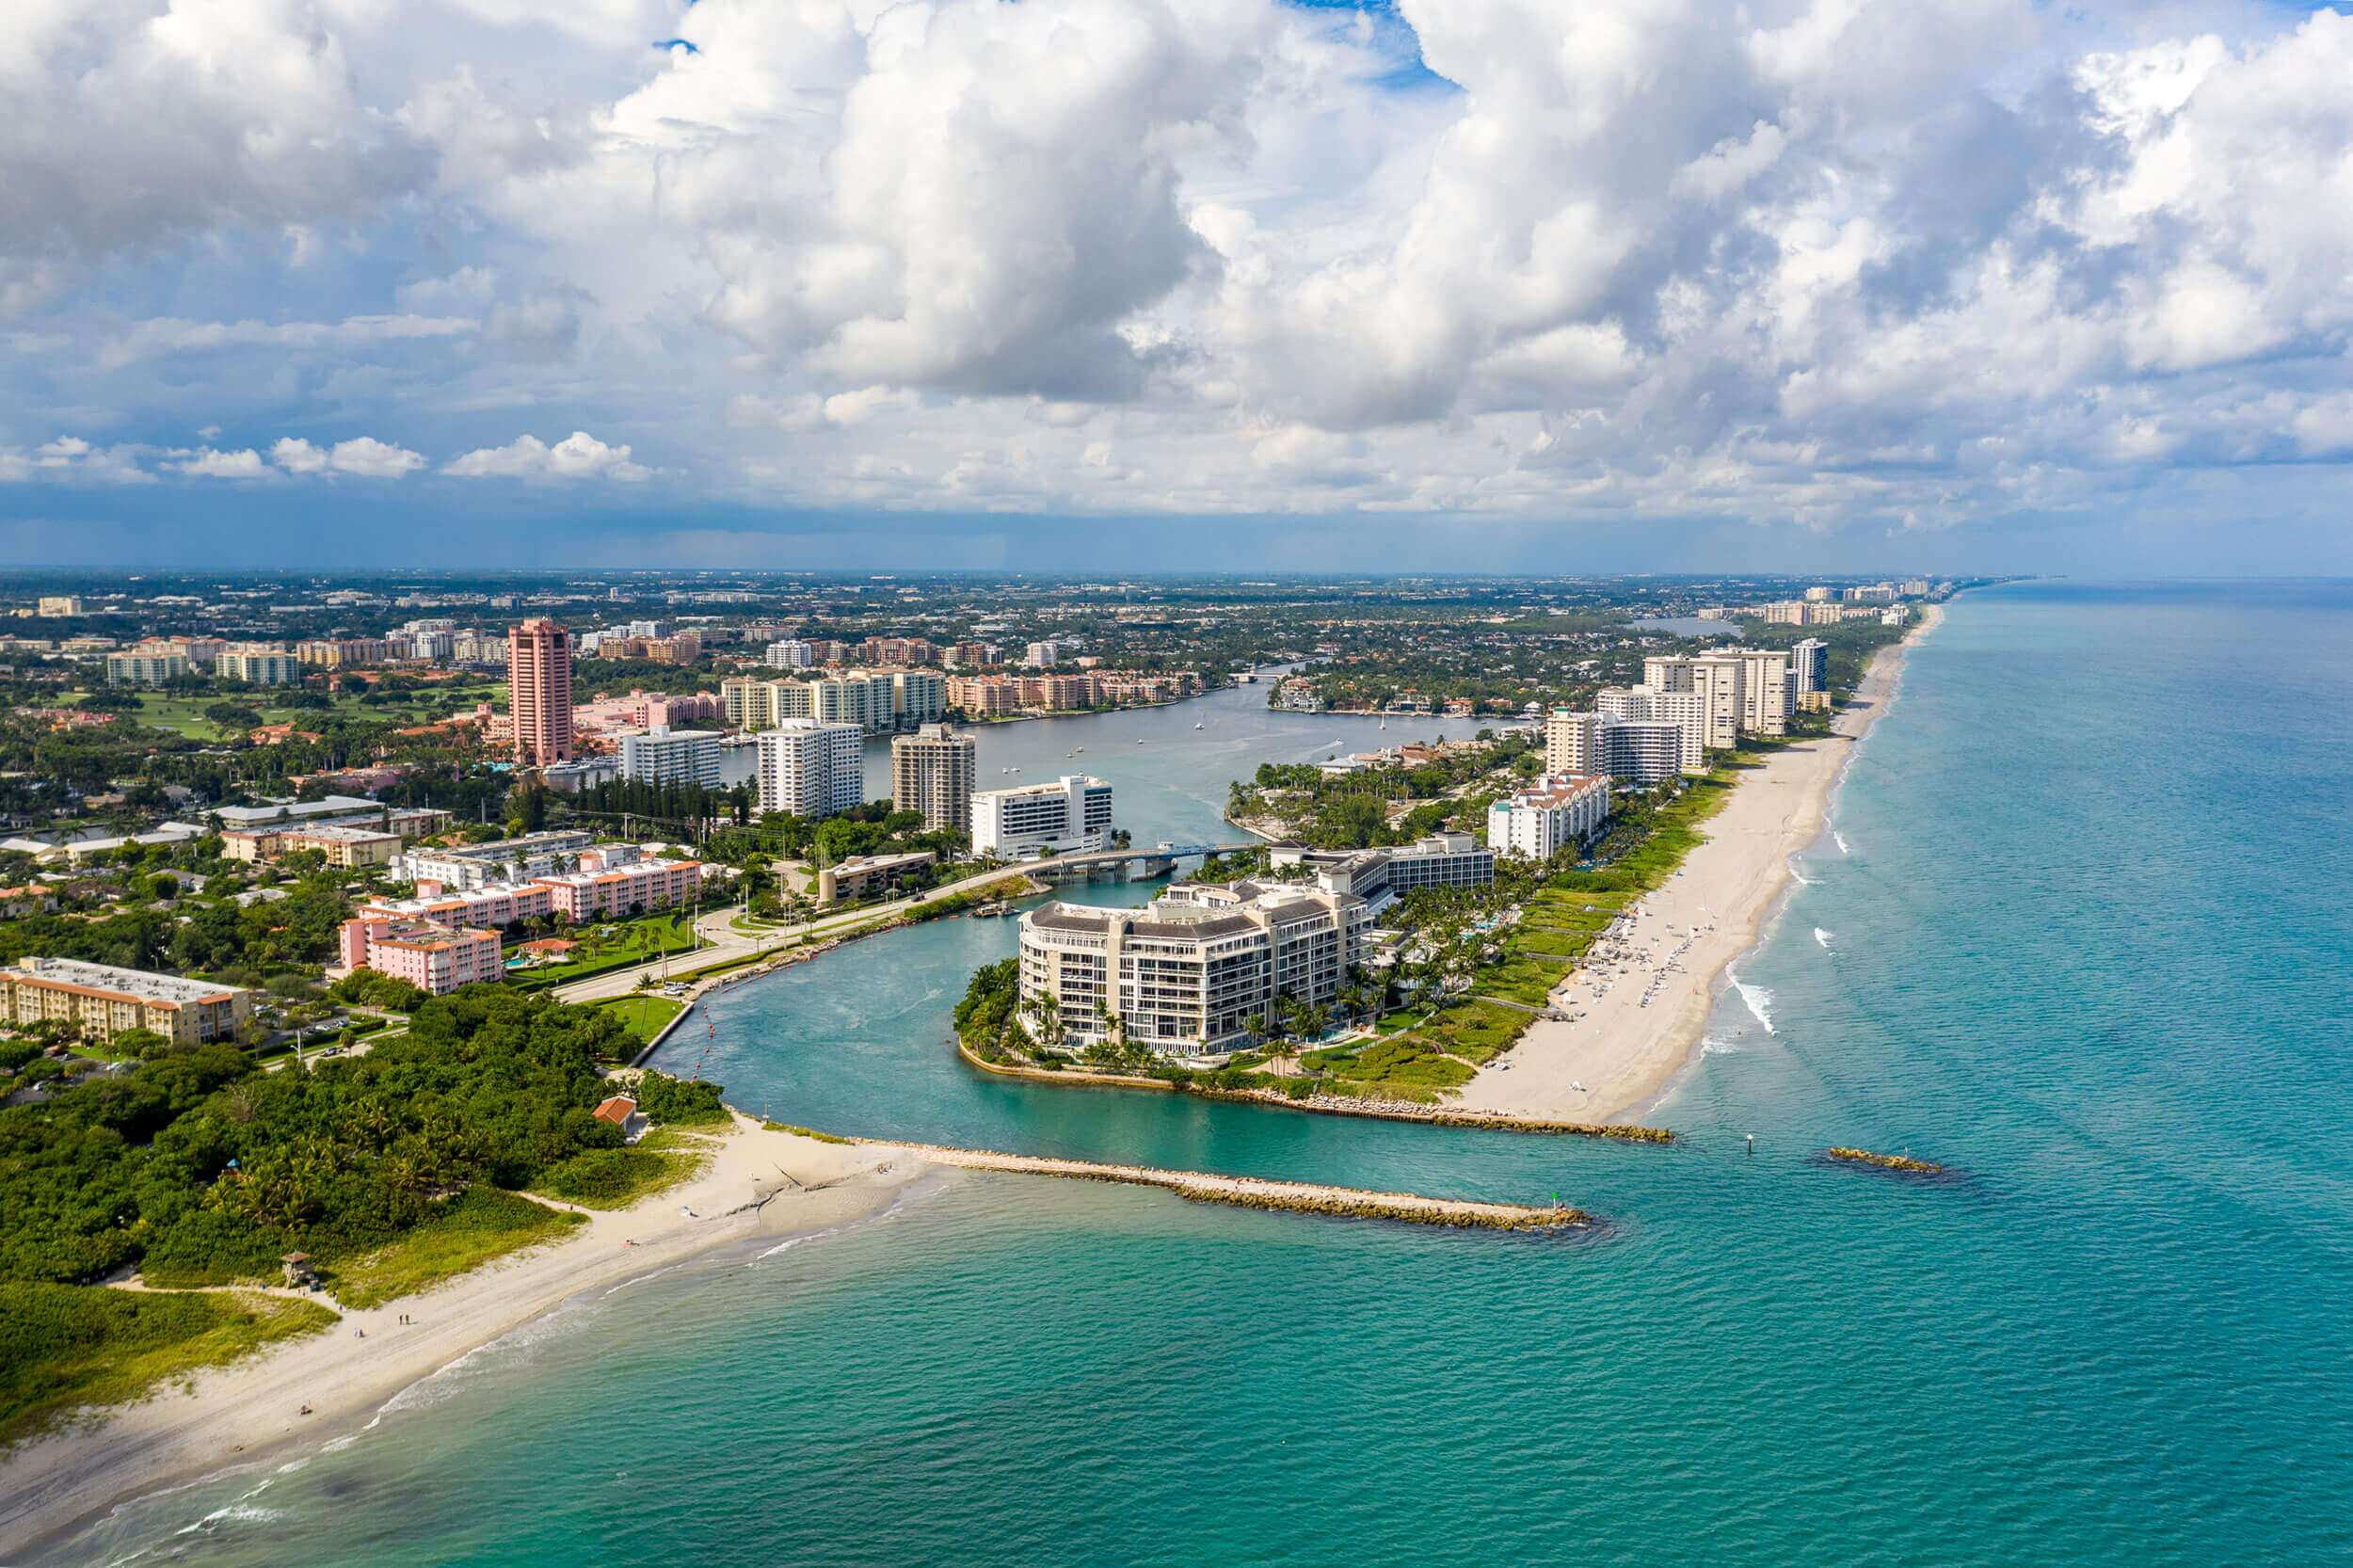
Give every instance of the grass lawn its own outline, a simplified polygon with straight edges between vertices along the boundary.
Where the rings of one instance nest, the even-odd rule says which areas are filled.
[[[200,1368],[231,1362],[272,1341],[322,1329],[337,1320],[334,1312],[315,1303],[246,1292],[136,1292],[91,1287],[16,1282],[0,1284],[0,1446],[49,1431],[79,1407],[115,1404],[142,1398],[161,1384],[188,1377]]]
[[[371,1307],[426,1288],[514,1251],[559,1237],[586,1223],[584,1216],[545,1207],[510,1192],[478,1184],[440,1206],[440,1211],[391,1245],[322,1270],[322,1277],[342,1302],[353,1307]]]
[[[1472,1069],[1433,1051],[1416,1040],[1390,1039],[1369,1046],[1350,1058],[1338,1052],[1316,1053],[1310,1060],[1328,1066],[1335,1076],[1361,1083],[1434,1090],[1459,1087],[1472,1077]],[[1326,1063],[1325,1057],[1341,1056],[1342,1060]]]
[[[1473,991],[1535,1007],[1545,1006],[1551,988],[1562,979],[1565,972],[1560,966],[1542,964],[1515,954],[1499,963],[1481,968],[1473,979]]]
[[[506,699],[504,683],[461,685],[454,682],[402,696],[398,701],[377,705],[362,704],[356,695],[337,695],[332,709],[286,708],[271,701],[272,692],[260,690],[231,696],[168,696],[156,692],[138,692],[142,706],[129,716],[143,726],[169,729],[199,740],[227,739],[202,713],[206,708],[225,700],[255,709],[265,723],[295,723],[298,728],[330,716],[374,722],[393,721],[411,725],[430,721],[445,698],[454,702],[462,713],[484,700],[502,707]],[[70,707],[88,693],[68,693],[62,700]]]
[[[1417,1032],[1417,1036],[1438,1046],[1449,1053],[1481,1064],[1515,1042],[1532,1018],[1513,1010],[1473,1001],[1449,1006]]]
[[[619,1016],[626,1026],[635,1032],[641,1042],[649,1042],[662,1027],[682,1011],[685,1004],[676,1000],[655,996],[634,996],[600,1003],[603,1008]]]
[[[666,910],[632,920],[591,922],[580,930],[612,929],[600,952],[589,954],[584,941],[566,962],[510,971],[510,984],[528,990],[565,984],[659,959],[665,951],[674,957],[697,950],[691,911],[674,926],[671,920],[681,911]]]
[[[1590,948],[1594,938],[1594,933],[1524,927],[1511,944],[1516,952],[1574,958],[1580,956]]]

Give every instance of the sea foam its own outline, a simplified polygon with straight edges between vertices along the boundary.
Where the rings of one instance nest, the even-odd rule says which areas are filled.
[[[1827,950],[1831,949],[1833,933],[1823,928],[1816,927],[1813,932],[1814,936],[1818,945]]]

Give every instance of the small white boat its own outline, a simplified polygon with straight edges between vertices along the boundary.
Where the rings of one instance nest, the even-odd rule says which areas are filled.
[[[1200,730],[1204,728],[1204,725],[1197,721],[1193,728],[1196,730]]]

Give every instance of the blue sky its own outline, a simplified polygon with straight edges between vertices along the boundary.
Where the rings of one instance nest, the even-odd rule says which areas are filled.
[[[25,0],[0,59],[0,547],[15,564],[873,566],[1658,570],[1893,568],[2147,573],[2353,569],[2342,498],[2353,444],[2353,22],[2334,12],[2230,5],[2061,10],[2007,0],[1694,6],[1673,0],[1304,6],[1267,0],[943,0],[928,6],[778,0]]]

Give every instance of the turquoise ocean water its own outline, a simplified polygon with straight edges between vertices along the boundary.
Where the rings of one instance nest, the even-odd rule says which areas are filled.
[[[1008,923],[955,920],[868,942],[719,1000],[709,1069],[744,1106],[824,1128],[1465,1194],[1572,1198],[1611,1222],[1583,1240],[1459,1235],[1195,1207],[1156,1192],[961,1174],[927,1178],[886,1216],[760,1256],[717,1257],[556,1315],[410,1392],[357,1438],[128,1508],[44,1560],[274,1565],[1498,1563],[2294,1564],[2353,1560],[2353,854],[2346,849],[2353,591],[2342,585],[2027,586],[1967,596],[1913,655],[1900,697],[1861,749],[1798,887],[1713,1015],[1705,1057],[1651,1117],[1689,1135],[1666,1150],[1385,1127],[1156,1096],[1010,1086],[966,1073],[941,1043],[968,968],[1010,949]],[[1929,1154],[1968,1173],[1934,1185],[1819,1167],[1811,1156],[1833,1142]],[[1221,792],[1189,776],[1175,746],[1150,764],[1170,829],[1212,826]],[[1305,755],[1323,735],[1267,730],[1268,754]]]

